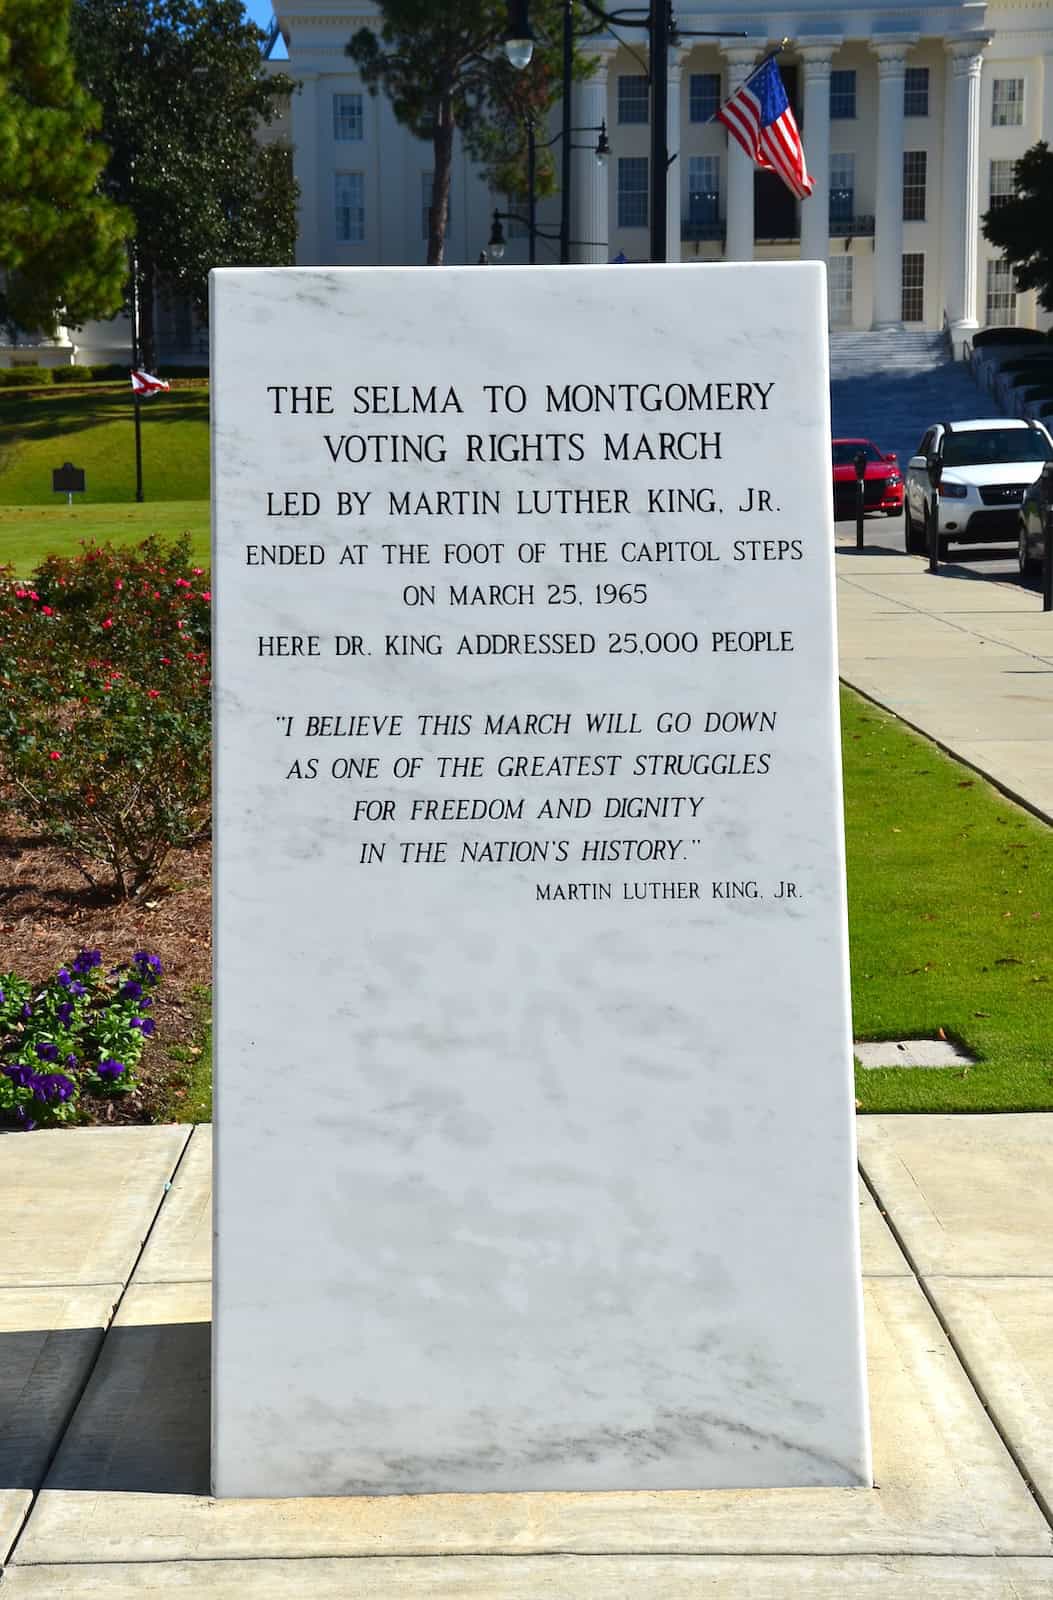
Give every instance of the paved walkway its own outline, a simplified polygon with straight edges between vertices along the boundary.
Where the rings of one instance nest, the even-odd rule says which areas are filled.
[[[444,1597],[472,1600],[696,1599],[809,1600],[1051,1600],[1053,1587],[1053,1147],[1053,1116],[861,1118],[861,1206],[876,1489],[489,1495],[216,1502],[209,1498],[210,1129],[170,1127],[45,1132],[1,1140],[0,1201],[8,1235],[0,1273],[0,1552],[8,1561],[2,1592],[13,1600],[127,1600],[178,1595],[224,1600]]]
[[[1044,819],[1053,823],[1053,613],[1043,614],[1040,595],[1009,582],[994,581],[953,562],[930,575],[925,559],[881,547],[884,522],[872,517],[865,522],[866,550],[856,553],[854,531],[839,523],[837,556],[840,672],[843,679],[961,758]]]

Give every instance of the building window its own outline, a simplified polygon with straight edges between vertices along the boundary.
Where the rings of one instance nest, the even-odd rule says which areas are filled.
[[[905,151],[903,155],[903,221],[924,221],[926,212],[926,195],[927,151]]]
[[[840,153],[830,155],[829,219],[831,224],[850,223],[855,215],[855,157],[853,153]]]
[[[649,85],[646,75],[635,75],[623,74],[618,77],[618,120],[620,124],[646,124],[649,119]]]
[[[362,172],[336,172],[334,190],[335,206],[335,235],[338,242],[356,243],[364,241],[364,181]]]
[[[648,222],[648,157],[630,157],[618,159],[618,227],[646,227]]]
[[[713,225],[719,223],[719,187],[720,159],[715,154],[689,157],[689,184],[687,220],[694,225]]]
[[[919,323],[924,321],[924,255],[920,253],[904,253],[902,258],[901,299],[901,317],[904,322]]]
[[[989,209],[996,209],[1016,197],[1015,176],[1015,161],[1011,159],[996,159],[989,162]]]
[[[986,269],[986,324],[997,326],[1011,326],[1016,324],[1016,299],[1017,293],[1011,264],[1007,260],[1000,259],[988,259]]]
[[[704,123],[710,120],[719,108],[720,100],[721,79],[719,73],[690,74],[690,85],[689,114],[691,123]]]
[[[853,313],[853,257],[845,252],[831,257],[828,264],[829,314],[831,323],[836,326],[851,325]]]
[[[332,97],[333,111],[333,139],[340,142],[363,140],[363,95],[357,93],[334,93]]]
[[[929,113],[929,67],[907,67],[905,71],[904,88],[904,117],[927,117]]]
[[[1023,116],[1024,80],[1020,78],[1011,78],[1001,79],[995,78],[993,82],[992,125],[997,127],[1004,126],[1023,126]]]
[[[856,70],[833,70],[830,77],[830,119],[854,119],[856,115]]]

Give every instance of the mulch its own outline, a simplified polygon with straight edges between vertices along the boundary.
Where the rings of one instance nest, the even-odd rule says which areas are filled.
[[[99,1104],[99,1122],[142,1123],[154,1121],[182,1097],[187,1063],[171,1054],[173,1047],[197,1048],[202,1006],[199,991],[211,983],[211,843],[170,854],[158,879],[135,900],[117,901],[94,889],[61,851],[30,836],[0,812],[0,973],[11,972],[32,982],[45,981],[84,948],[100,948],[105,968],[128,960],[141,948],[159,956],[165,973],[154,994],[157,1031],[146,1046],[138,1068],[140,1083],[133,1092]]]

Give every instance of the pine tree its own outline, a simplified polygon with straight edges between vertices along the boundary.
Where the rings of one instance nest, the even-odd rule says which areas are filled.
[[[509,65],[502,47],[508,24],[507,0],[379,0],[381,30],[359,29],[346,48],[372,93],[382,89],[391,100],[396,119],[417,137],[432,142],[434,157],[427,263],[434,266],[444,261],[454,140],[458,130],[470,155],[482,163],[495,190],[514,193],[524,187],[527,119],[538,127],[561,93],[562,0],[533,0],[529,19],[537,39],[531,65],[521,72]],[[551,193],[555,175],[549,152],[542,151],[537,174],[537,194]],[[585,77],[590,69],[586,60],[575,52],[574,76]],[[586,32],[596,29],[579,16],[577,25]]]
[[[125,241],[131,231],[131,217],[98,191],[98,179],[108,154],[95,136],[100,124],[100,108],[77,83],[69,36],[70,0],[0,0],[0,321],[53,334],[59,321],[72,325],[112,315],[121,308],[128,265]]]
[[[155,362],[153,312],[157,291],[188,296],[203,319],[207,317],[207,277],[211,267],[285,265],[295,259],[296,191],[289,147],[286,142],[259,143],[259,125],[271,123],[294,86],[290,77],[261,70],[262,31],[246,19],[241,0],[73,0],[73,39],[80,75],[103,107],[103,134],[112,152],[103,177],[104,188],[133,212],[141,292],[141,357],[146,366]]]
[[[1021,290],[1037,289],[1040,306],[1053,312],[1053,153],[1045,142],[1040,141],[1021,157],[1014,168],[1015,196],[986,212],[982,220],[984,236],[1001,249],[1005,258],[1014,265],[1017,287]]]

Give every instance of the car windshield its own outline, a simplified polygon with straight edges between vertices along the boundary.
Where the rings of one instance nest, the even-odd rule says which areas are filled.
[[[835,441],[832,445],[832,465],[837,466],[853,466],[856,455],[862,450],[870,462],[876,462],[881,461],[882,457],[875,447],[867,441]]]
[[[1036,429],[991,428],[972,432],[946,435],[943,442],[943,463],[945,467],[955,467],[1053,460],[1053,452],[1044,435]]]

